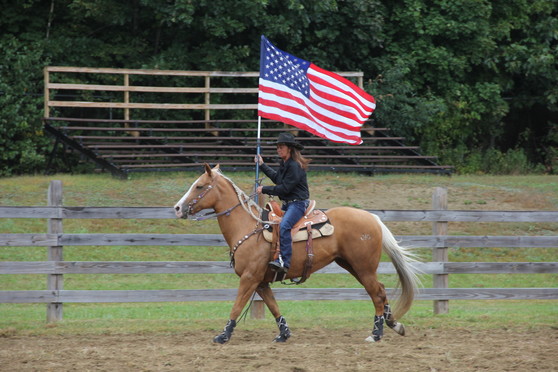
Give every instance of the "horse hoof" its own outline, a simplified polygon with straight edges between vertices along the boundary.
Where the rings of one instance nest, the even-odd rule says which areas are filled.
[[[284,343],[289,339],[282,336],[278,336],[272,341],[275,343]]]
[[[382,339],[374,340],[376,339],[372,336],[368,336],[365,340],[367,342],[374,343],[382,341],[380,340]]]
[[[287,341],[290,338],[291,334],[289,333],[287,334],[281,334],[277,336],[276,337],[273,341],[275,344],[275,342],[279,343],[283,343]]]
[[[227,343],[229,340],[229,339],[226,335],[222,334],[216,336],[213,340],[214,343],[223,344]]]
[[[396,323],[394,327],[391,328],[397,333],[402,336],[405,336],[405,328],[403,324],[401,323]]]

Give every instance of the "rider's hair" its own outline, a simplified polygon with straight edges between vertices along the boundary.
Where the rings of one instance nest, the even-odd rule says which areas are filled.
[[[309,159],[303,156],[299,150],[292,146],[289,146],[290,150],[291,156],[295,162],[296,161],[304,170],[308,170],[308,166],[311,161],[311,159]]]

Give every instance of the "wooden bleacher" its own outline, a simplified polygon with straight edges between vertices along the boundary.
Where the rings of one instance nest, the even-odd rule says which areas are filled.
[[[93,69],[54,67],[45,69],[45,108],[44,129],[56,139],[55,146],[60,145],[78,152],[102,169],[124,178],[129,172],[199,170],[204,163],[219,164],[226,171],[249,171],[255,169],[253,160],[257,145],[257,120],[210,119],[211,110],[255,109],[256,105],[211,104],[210,93],[234,93],[236,88],[213,88],[206,80],[204,88],[189,88],[188,93],[197,90],[206,96],[204,105],[179,103],[172,105],[130,102],[130,92],[144,91],[167,92],[173,88],[136,86],[130,85],[129,74],[162,74],[158,71],[141,70]],[[304,154],[312,159],[310,171],[356,172],[369,174],[401,172],[424,172],[450,175],[452,167],[437,165],[435,157],[422,155],[418,147],[405,145],[405,138],[391,135],[389,128],[375,128],[366,124],[361,131],[363,144],[356,146],[333,143],[293,127],[267,120],[262,120],[260,145],[262,155],[267,163],[273,166],[278,164],[275,142],[278,132],[293,131],[305,148]],[[125,85],[76,84],[52,83],[52,73],[76,72],[80,73],[125,75]],[[204,110],[205,118],[198,120],[134,120],[129,118],[132,110],[165,108],[172,110]],[[123,102],[97,102],[78,100],[60,101],[51,90],[65,90],[75,91],[113,91],[124,92]],[[103,119],[83,117],[64,117],[58,112],[69,109],[74,110],[123,109],[125,119]],[[254,88],[243,88],[240,93],[254,94]],[[242,77],[255,77],[254,73],[240,73]],[[57,108],[57,115],[50,115],[51,107]],[[165,74],[184,74],[189,72],[170,72]],[[178,93],[183,93],[185,88],[175,88]],[[234,73],[221,73],[228,77]]]

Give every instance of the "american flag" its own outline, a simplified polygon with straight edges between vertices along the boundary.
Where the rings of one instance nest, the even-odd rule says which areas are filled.
[[[292,55],[277,48],[262,35],[261,44],[260,69],[258,101],[258,116],[282,122],[300,128],[320,137],[336,142],[357,145],[362,143],[360,132],[362,125],[375,110],[375,101],[372,96],[348,80],[334,73],[325,70],[307,61]]]

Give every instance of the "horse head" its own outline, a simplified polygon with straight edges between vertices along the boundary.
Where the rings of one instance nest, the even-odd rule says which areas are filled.
[[[203,209],[212,208],[216,200],[216,196],[211,194],[211,190],[215,188],[217,179],[219,174],[219,164],[212,168],[206,163],[204,165],[205,171],[190,187],[184,195],[174,206],[175,213],[178,218],[188,218],[189,215],[195,214]]]

